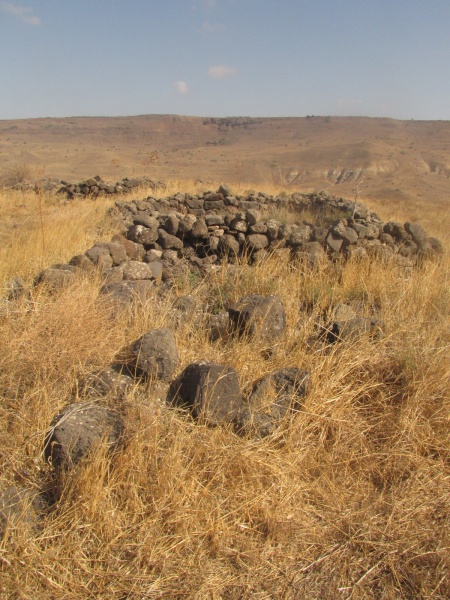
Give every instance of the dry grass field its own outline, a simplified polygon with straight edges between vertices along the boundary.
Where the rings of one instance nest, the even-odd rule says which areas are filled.
[[[100,278],[86,278],[54,295],[35,291],[31,299],[3,305],[0,315],[0,488],[19,483],[39,491],[54,490],[55,502],[37,530],[20,521],[10,524],[0,542],[0,597],[29,600],[190,598],[218,600],[259,599],[353,600],[444,599],[450,598],[450,274],[448,253],[438,262],[427,262],[411,271],[387,262],[348,263],[310,270],[300,263],[286,263],[272,258],[252,268],[243,263],[230,275],[225,268],[205,278],[180,277],[167,296],[113,315],[99,299]],[[152,389],[139,386],[120,407],[113,396],[101,401],[122,410],[126,417],[129,443],[111,459],[100,449],[89,463],[57,480],[43,457],[44,437],[54,414],[75,397],[78,384],[85,375],[111,363],[121,348],[153,327],[172,326],[170,307],[178,296],[188,293],[198,297],[206,305],[223,307],[248,293],[280,294],[287,311],[288,329],[276,353],[267,358],[263,347],[249,340],[210,341],[199,323],[186,323],[174,331],[181,359],[180,371],[190,362],[204,358],[236,367],[244,392],[260,377],[278,368],[296,366],[311,372],[312,386],[301,411],[289,418],[275,433],[263,439],[239,436],[225,427],[209,428],[164,405]],[[43,267],[65,260],[114,234],[115,224],[105,213],[115,199],[86,200],[63,204],[52,196],[6,191],[0,193],[0,282],[20,274],[28,284]],[[312,347],[307,341],[339,301],[358,302],[363,314],[370,315],[376,306],[386,324],[386,336],[373,342],[365,338],[328,347]],[[384,219],[418,220],[449,249],[448,204],[444,197],[392,203],[361,198]],[[195,183],[177,181],[165,192],[197,190]],[[266,184],[257,187],[270,193],[279,188]]]

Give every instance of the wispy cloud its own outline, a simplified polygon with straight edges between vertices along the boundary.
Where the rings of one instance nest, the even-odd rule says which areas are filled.
[[[174,82],[174,85],[175,88],[181,95],[185,95],[189,93],[189,88],[186,82],[181,80]]]
[[[35,26],[41,26],[41,19],[33,14],[34,9],[30,7],[25,7],[15,4],[11,2],[3,1],[0,5],[2,12],[13,15],[17,17],[23,22],[30,25]]]
[[[209,67],[208,72],[209,76],[214,79],[225,79],[229,78],[234,75],[238,71],[235,67],[224,65],[213,66]]]
[[[223,28],[220,24],[217,23],[213,23],[209,21],[204,21],[202,25],[201,30],[206,33],[214,33],[218,31]]]

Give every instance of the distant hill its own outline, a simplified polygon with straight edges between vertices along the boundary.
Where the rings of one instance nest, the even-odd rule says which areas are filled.
[[[50,118],[0,121],[0,174],[17,164],[27,164],[41,174],[76,180],[99,174],[106,178],[118,179],[124,176],[148,176],[159,179],[196,179],[235,183],[244,182],[255,185],[273,183],[299,189],[315,189],[346,196],[354,195],[359,182],[359,192],[362,197],[401,201],[423,201],[428,198],[446,202],[450,196],[450,121],[402,121],[384,118],[344,117],[262,118],[235,117],[225,118],[204,118],[169,115],[144,115],[131,117],[96,117]]]

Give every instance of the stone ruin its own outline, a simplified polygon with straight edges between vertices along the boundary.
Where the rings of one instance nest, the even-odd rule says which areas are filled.
[[[396,261],[409,270],[425,259],[437,259],[443,252],[442,244],[414,223],[384,222],[360,203],[321,194],[294,194],[288,199],[255,192],[236,197],[226,185],[217,190],[195,195],[179,194],[158,200],[152,197],[128,202],[118,201],[111,212],[123,230],[109,241],[97,243],[82,255],[75,256],[66,264],[53,265],[39,274],[34,283],[52,292],[74,282],[79,273],[100,272],[103,278],[101,295],[119,309],[136,299],[143,303],[152,296],[158,286],[170,286],[178,275],[189,272],[203,274],[244,257],[252,264],[274,254],[302,260],[307,268],[318,268],[329,261],[375,258]],[[240,391],[238,373],[229,365],[200,361],[192,363],[175,377],[180,358],[173,333],[168,329],[152,329],[124,349],[114,364],[82,381],[77,399],[54,417],[46,436],[44,453],[57,475],[85,460],[101,441],[114,453],[126,442],[126,422],[121,406],[132,388],[139,384],[162,385],[159,394],[167,407],[180,408],[189,412],[192,418],[209,426],[228,426],[238,434],[262,437],[273,434],[291,414],[299,411],[310,386],[310,373],[296,367],[279,369],[258,380],[246,396]],[[286,315],[282,300],[277,296],[252,295],[241,299],[219,315],[209,315],[206,326],[213,341],[228,336],[243,336],[256,341],[271,355],[285,333]],[[380,317],[364,318],[347,305],[339,305],[334,308],[331,320],[319,335],[322,344],[334,344],[365,336],[375,339],[383,335],[384,324]],[[24,519],[33,522],[36,514],[41,514],[43,499],[30,496],[30,489],[9,488],[0,497],[0,518],[5,523],[20,511]],[[184,319],[195,317],[195,299],[184,295],[174,303],[174,327]],[[298,214],[299,221],[286,223],[272,217],[277,210],[287,206]],[[31,293],[16,279],[7,302],[12,302]],[[106,396],[115,398],[117,410],[97,403]],[[300,221],[302,214],[309,218]]]
[[[66,264],[57,264],[43,271],[36,279],[36,283],[58,288],[72,280],[79,272],[94,269],[100,270],[104,279],[103,292],[125,297],[133,290],[141,295],[149,283],[168,282],[178,273],[188,270],[204,273],[219,266],[223,260],[232,262],[245,256],[252,262],[263,260],[272,254],[303,258],[311,267],[328,260],[365,259],[372,257],[395,261],[409,268],[424,260],[438,257],[444,252],[440,240],[428,236],[421,225],[413,223],[384,222],[362,204],[324,194],[294,194],[289,198],[275,197],[262,193],[253,193],[243,196],[233,196],[228,186],[221,186],[217,192],[205,192],[199,195],[179,194],[162,199],[148,198],[129,202],[117,201],[111,212],[122,232],[117,234],[108,242],[98,242],[82,255],[75,256]],[[286,223],[271,216],[278,210],[287,208],[299,215],[299,221]],[[308,215],[308,219],[301,221],[301,215]]]
[[[128,178],[126,177],[114,183],[106,181],[101,176],[97,175],[93,177],[76,183],[54,178],[47,178],[41,179],[33,184],[25,182],[20,182],[11,187],[15,189],[23,191],[39,191],[56,193],[64,196],[69,200],[87,197],[95,198],[105,195],[111,195],[135,193],[140,189],[146,188],[154,191],[166,189],[166,184],[162,181],[153,180],[147,177]]]

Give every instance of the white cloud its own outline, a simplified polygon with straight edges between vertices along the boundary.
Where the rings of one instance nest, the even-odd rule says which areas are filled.
[[[182,95],[185,95],[189,93],[189,88],[186,82],[181,80],[174,82],[175,89]]]
[[[34,9],[29,7],[23,7],[14,3],[5,1],[0,4],[2,12],[16,16],[24,22],[30,25],[37,26],[41,25],[41,19],[33,14]]]
[[[224,65],[219,65],[215,66],[211,66],[208,70],[208,75],[214,79],[225,79],[230,77],[234,75],[237,71],[235,67]]]

